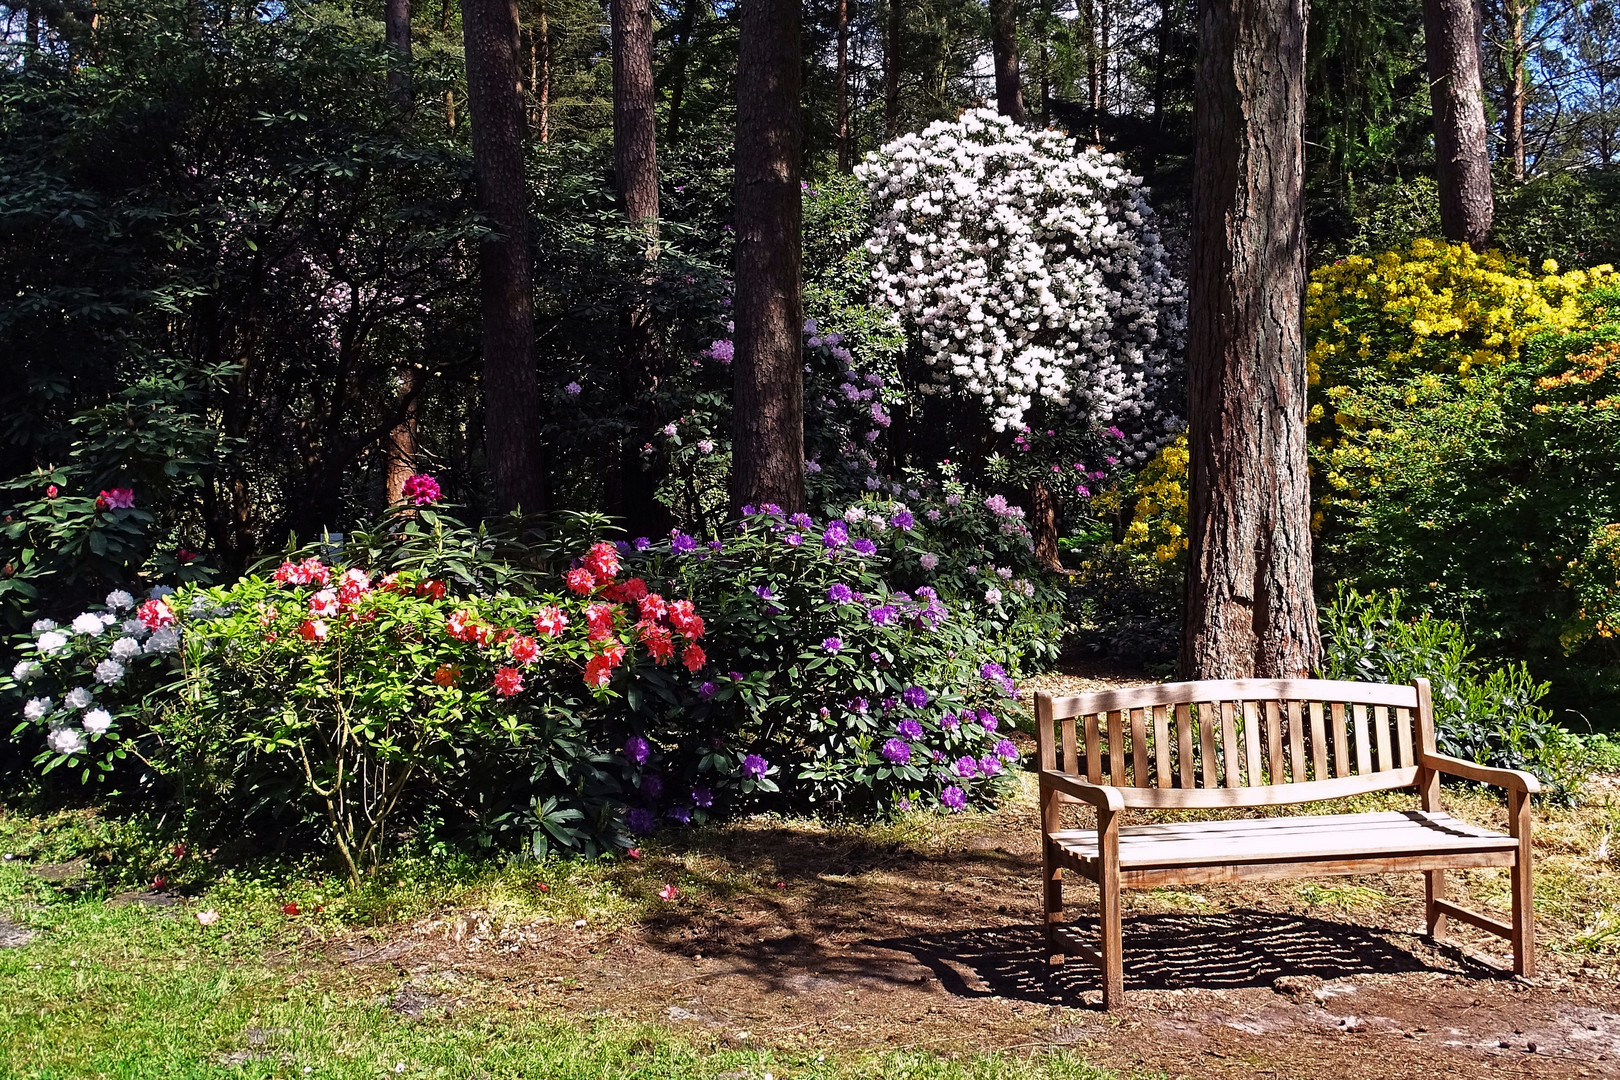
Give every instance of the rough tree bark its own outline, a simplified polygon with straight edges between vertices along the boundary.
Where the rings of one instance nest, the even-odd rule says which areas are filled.
[[[411,70],[412,54],[410,0],[385,0],[385,40],[390,56],[388,87],[391,99],[398,109],[408,111],[412,104]]]
[[[528,195],[524,171],[523,148],[526,118],[524,109],[516,0],[461,0],[474,164],[480,208],[492,230],[479,246],[483,330],[483,390],[485,401],[485,446],[498,507],[545,511],[545,464],[539,432],[539,396],[533,356],[532,269],[529,248]]]
[[[900,0],[888,0],[887,15],[883,40],[885,93],[884,124],[885,140],[891,140],[899,134],[900,122],[900,71],[901,41],[903,26],[903,11]]]
[[[837,13],[836,75],[837,89],[837,127],[838,167],[840,172],[848,173],[852,171],[852,147],[849,128],[849,101],[848,46],[849,33],[848,0],[838,0]]]
[[[652,9],[650,0],[613,0],[611,7],[614,99],[614,148],[618,199],[626,219],[645,230],[647,276],[651,278],[658,255],[659,199],[656,154],[656,103],[652,62]],[[622,391],[634,421],[621,443],[617,471],[618,510],[632,534],[653,532],[661,519],[655,499],[654,476],[643,468],[640,447],[649,440],[657,424],[656,394],[662,373],[659,345],[650,310],[638,302],[626,309],[621,319]]]
[[[1505,60],[1508,70],[1504,114],[1504,155],[1510,163],[1511,176],[1515,181],[1523,182],[1526,175],[1526,155],[1524,125],[1525,115],[1525,44],[1524,40],[1526,0],[1505,0],[1504,11],[1509,31]]]
[[[1477,27],[1473,0],[1424,0],[1423,8],[1442,229],[1448,240],[1467,243],[1477,252],[1488,246],[1494,210],[1488,151],[1488,132],[1484,114]]]
[[[742,0],[739,56],[735,202],[736,266],[732,498],[734,508],[751,503],[775,502],[791,513],[805,508],[803,416],[800,147],[800,0]]]
[[[992,35],[992,48],[998,112],[1020,123],[1024,122],[1026,114],[1021,87],[1015,0],[988,0]]]
[[[1318,659],[1319,643],[1313,585],[1305,422],[1303,148],[1306,0],[1204,0],[1199,17],[1199,65],[1196,87],[1196,164],[1193,200],[1189,353],[1190,544],[1181,668],[1187,679],[1308,676]]]
[[[384,446],[387,457],[385,476],[386,502],[391,506],[402,502],[405,482],[414,473],[418,449],[417,437],[418,427],[417,405],[418,395],[417,385],[418,373],[413,366],[405,366],[401,372],[400,396],[404,402],[404,416],[400,423],[394,426],[385,438]]]

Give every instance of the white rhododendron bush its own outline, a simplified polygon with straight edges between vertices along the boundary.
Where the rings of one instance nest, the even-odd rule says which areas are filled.
[[[856,169],[874,205],[875,298],[894,312],[919,343],[931,377],[924,389],[982,401],[998,431],[1021,428],[1038,401],[1129,433],[1131,460],[1140,461],[1182,423],[1171,406],[1186,328],[1186,286],[1171,272],[1142,183],[1107,154],[1077,148],[1062,132],[1029,130],[982,108],[891,141]]]

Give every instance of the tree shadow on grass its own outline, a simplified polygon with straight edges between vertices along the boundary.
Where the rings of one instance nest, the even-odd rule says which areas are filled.
[[[1310,917],[1243,910],[1209,915],[1162,914],[1133,917],[1124,921],[1124,972],[1126,988],[1159,990],[1269,988],[1281,977],[1316,977],[1326,980],[1364,974],[1395,974],[1437,971],[1474,976],[1499,974],[1459,953],[1447,952],[1448,965],[1438,967],[1394,944],[1378,931]],[[1101,990],[1100,971],[1082,957],[1071,957],[1061,967],[1048,966],[1048,952],[1038,926],[978,928],[870,942],[873,946],[910,954],[934,973],[945,990],[961,997],[999,997],[1041,1004],[1077,1004],[1085,992]],[[1096,921],[1081,919],[1069,924],[1086,941],[1095,943]]]

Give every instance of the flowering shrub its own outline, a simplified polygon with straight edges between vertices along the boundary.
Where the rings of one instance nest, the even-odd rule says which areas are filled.
[[[1185,330],[1185,288],[1170,271],[1142,185],[1108,154],[1075,150],[1071,138],[1057,131],[1032,131],[983,108],[889,142],[856,168],[877,210],[869,247],[877,259],[873,282],[876,297],[914,331],[935,379],[923,389],[968,396],[981,402],[998,430],[1017,430],[1038,399],[1060,408],[1077,408],[1096,425],[1116,424],[1132,432],[1128,454],[1134,463],[1143,460],[1178,423],[1168,402]]]

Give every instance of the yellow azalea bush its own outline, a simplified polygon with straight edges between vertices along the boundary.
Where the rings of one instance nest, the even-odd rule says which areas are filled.
[[[1161,565],[1173,562],[1187,549],[1188,477],[1189,454],[1187,436],[1183,433],[1153,456],[1129,484],[1113,488],[1098,497],[1093,505],[1100,514],[1120,520],[1129,517],[1118,546],[1131,556],[1148,560]]]

